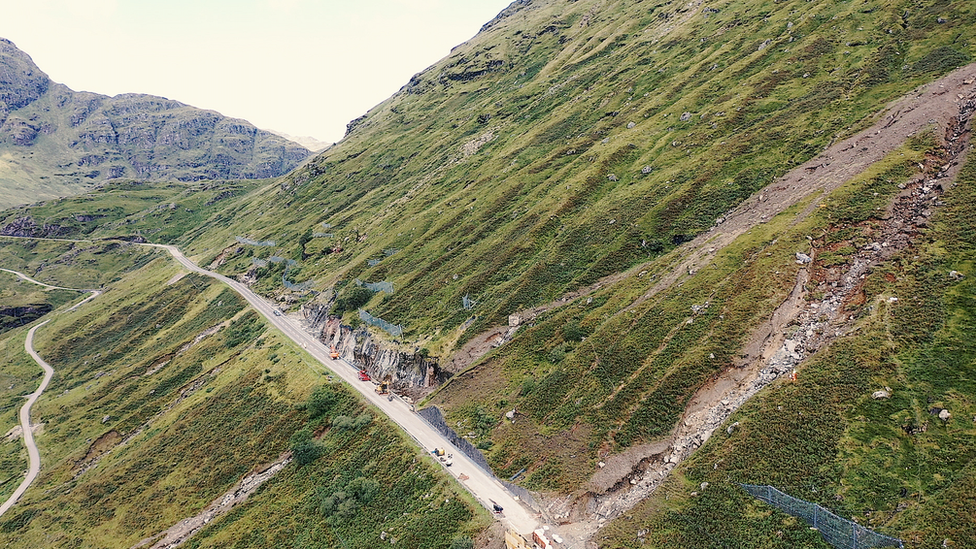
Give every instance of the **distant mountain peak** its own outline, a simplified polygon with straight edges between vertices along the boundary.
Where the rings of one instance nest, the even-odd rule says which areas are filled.
[[[78,193],[100,182],[121,178],[182,181],[271,178],[290,172],[313,153],[305,146],[256,127],[244,120],[226,117],[215,111],[196,108],[168,98],[138,93],[124,93],[112,97],[89,92],[76,92],[64,85],[55,83],[35,65],[30,57],[9,40],[0,38],[0,170],[0,207]]]

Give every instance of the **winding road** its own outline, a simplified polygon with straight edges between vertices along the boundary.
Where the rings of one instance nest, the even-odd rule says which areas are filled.
[[[451,475],[489,511],[495,503],[505,510],[495,516],[505,527],[528,537],[540,522],[534,512],[528,509],[489,472],[483,469],[455,447],[438,431],[414,412],[411,405],[400,399],[377,394],[372,383],[358,380],[358,368],[341,359],[333,360],[326,345],[304,331],[297,321],[279,313],[276,308],[241,283],[225,276],[199,267],[174,246],[158,244],[139,244],[165,250],[187,270],[213,278],[227,285],[241,296],[270,323],[359,393],[368,401],[390,418],[424,450],[430,452],[437,448],[444,448],[453,453],[453,465],[444,469]],[[25,342],[25,349],[44,370],[45,375],[38,390],[29,397],[20,414],[25,444],[28,449],[30,464],[27,476],[15,493],[0,507],[0,515],[16,503],[37,476],[40,468],[39,453],[30,430],[30,408],[47,386],[54,371],[32,348],[33,337],[36,330],[48,322],[48,320],[30,329]],[[21,273],[7,269],[0,269],[18,276],[23,279],[51,289],[78,290],[49,285],[32,279]],[[93,295],[73,306],[72,310],[100,294],[95,290],[80,290],[92,292]]]
[[[414,439],[416,443],[428,452],[436,448],[453,449],[453,466],[444,468],[487,509],[491,511],[493,502],[503,507],[504,513],[495,517],[510,529],[528,537],[539,523],[535,514],[528,509],[491,474],[483,469],[458,450],[439,432],[414,412],[409,404],[398,398],[390,399],[375,392],[373,383],[358,380],[358,368],[341,359],[333,360],[326,345],[304,331],[297,321],[286,316],[276,314],[277,309],[240,282],[198,266],[185,256],[175,246],[155,244],[142,244],[166,250],[187,270],[211,277],[229,286],[240,295],[257,311],[284,334],[300,346],[319,362],[364,396],[367,400],[390,418]]]
[[[27,401],[20,410],[19,416],[25,445],[28,452],[29,465],[26,477],[14,492],[0,507],[0,517],[13,506],[26,491],[36,478],[40,470],[40,455],[34,439],[31,427],[30,414],[31,408],[47,387],[53,377],[54,369],[45,361],[41,358],[33,348],[33,340],[36,330],[52,320],[48,319],[38,324],[30,329],[25,340],[25,350],[41,367],[44,372],[43,379],[35,392],[28,396]],[[0,271],[11,273],[26,281],[51,289],[59,289],[92,292],[91,296],[73,306],[68,310],[73,310],[83,304],[95,298],[100,292],[93,290],[74,289],[50,285],[33,279],[22,273],[7,269],[0,269]]]

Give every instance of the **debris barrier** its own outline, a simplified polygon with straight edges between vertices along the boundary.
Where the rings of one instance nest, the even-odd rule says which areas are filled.
[[[238,236],[236,239],[237,242],[242,244],[254,246],[268,247],[272,247],[276,246],[276,241],[258,241]]]
[[[827,542],[839,549],[860,549],[890,547],[905,548],[901,540],[880,534],[834,514],[819,505],[790,496],[768,485],[757,485],[739,484],[742,488],[752,496],[793,516],[801,518],[817,530]]]
[[[372,316],[366,311],[362,309],[359,309],[359,315],[361,320],[368,325],[380,328],[386,331],[396,337],[402,337],[403,331],[402,325],[394,325],[380,318]]]
[[[385,292],[392,295],[394,292],[393,283],[386,281],[377,282],[373,283],[363,282],[359,279],[355,279],[355,283],[356,285],[367,289],[374,292]]]
[[[448,426],[440,409],[434,405],[417,411],[417,414],[438,431],[461,452],[467,456],[486,472],[494,476],[483,454],[473,445],[467,440],[459,436],[452,428]]]

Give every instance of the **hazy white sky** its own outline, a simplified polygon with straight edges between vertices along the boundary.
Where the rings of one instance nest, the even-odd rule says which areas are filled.
[[[451,48],[475,35],[480,28],[513,0],[0,0],[0,36],[11,40],[54,80],[76,90],[112,95],[132,92],[161,96],[247,120],[259,127],[330,142],[341,139],[346,123],[394,93],[415,74],[449,54]]]

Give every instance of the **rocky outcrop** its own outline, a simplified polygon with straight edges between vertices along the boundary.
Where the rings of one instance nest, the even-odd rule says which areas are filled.
[[[0,307],[0,333],[4,332],[11,329],[29,324],[50,312],[53,308],[51,304],[45,303],[38,304],[10,307]]]
[[[31,216],[26,216],[17,219],[0,228],[0,236],[54,238],[64,236],[70,232],[70,230],[55,224],[46,224],[38,225]]]
[[[329,317],[323,323],[318,337],[326,344],[334,347],[343,359],[359,367],[364,368],[375,379],[390,379],[393,389],[409,395],[425,394],[429,388],[437,386],[446,381],[451,375],[441,369],[436,358],[424,356],[420,353],[411,353],[390,347],[378,341],[364,328],[354,329],[350,326],[341,324],[341,319],[337,317]]]
[[[48,76],[39,69],[28,55],[17,48],[11,41],[0,38],[0,101],[11,111],[19,109],[28,105],[42,96],[48,89],[50,82]]]

